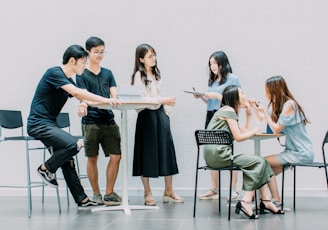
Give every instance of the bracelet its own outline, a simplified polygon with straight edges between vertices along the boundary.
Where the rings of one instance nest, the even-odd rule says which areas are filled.
[[[252,113],[245,113],[248,115],[252,115]]]
[[[84,103],[82,102],[86,103],[87,107],[88,106],[90,105],[85,101],[84,100],[79,103]]]

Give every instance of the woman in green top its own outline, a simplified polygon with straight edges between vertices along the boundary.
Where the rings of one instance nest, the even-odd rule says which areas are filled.
[[[283,210],[280,210],[272,203],[269,189],[267,185],[274,173],[266,160],[259,156],[248,154],[234,153],[234,157],[233,164],[241,169],[243,173],[243,189],[245,192],[242,200],[237,203],[236,210],[237,215],[241,211],[251,219],[258,219],[258,216],[253,213],[251,204],[255,190],[259,189],[261,194],[260,213],[264,213],[264,209],[276,214],[284,214]],[[260,132],[260,128],[251,128],[251,106],[254,102],[251,100],[246,98],[241,89],[234,85],[232,85],[225,88],[222,95],[222,104],[220,109],[215,113],[208,126],[207,129],[223,129],[229,131],[237,142],[243,141]],[[225,167],[230,166],[230,162],[231,148],[224,146],[208,145],[204,147],[204,158],[209,167]],[[245,127],[240,127],[238,123],[238,114],[239,108],[246,108],[246,123]]]

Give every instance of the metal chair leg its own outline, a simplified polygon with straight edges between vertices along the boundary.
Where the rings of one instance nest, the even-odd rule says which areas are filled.
[[[284,173],[285,169],[283,166],[282,177],[282,184],[281,199],[281,208],[283,211],[284,203]]]
[[[231,208],[232,192],[232,178],[233,174],[231,169],[230,172],[230,178],[229,193],[229,208],[228,213],[229,211],[228,216],[228,221],[230,221],[231,213]]]
[[[198,159],[197,161],[197,166],[196,170],[195,183],[194,198],[194,205],[193,212],[193,216],[195,219],[196,209],[196,202],[197,194],[198,178]]]
[[[32,208],[31,191],[31,184],[30,171],[30,167],[29,152],[28,150],[29,146],[27,140],[26,143],[26,159],[27,181],[27,193],[28,209],[28,218],[32,217],[31,216]]]
[[[296,166],[294,166],[294,184],[293,188],[294,186],[293,191],[294,189],[293,194],[293,208],[295,212],[296,208]]]
[[[68,186],[66,184],[66,192],[67,204],[68,208],[70,205],[69,192]]]
[[[219,177],[217,178],[219,178],[218,185],[218,192],[217,190],[218,194],[218,199],[219,211],[220,214],[221,210],[221,172],[219,169],[218,172]]]

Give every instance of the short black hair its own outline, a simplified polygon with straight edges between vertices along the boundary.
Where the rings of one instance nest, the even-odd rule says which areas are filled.
[[[88,57],[88,53],[87,52],[82,46],[78,45],[72,45],[68,47],[64,53],[63,58],[62,64],[67,64],[70,58],[72,57],[76,60],[77,60],[84,57]]]
[[[103,40],[97,37],[91,37],[89,38],[88,38],[85,45],[86,49],[86,50],[90,51],[93,47],[101,46],[101,45],[105,46],[105,44]]]

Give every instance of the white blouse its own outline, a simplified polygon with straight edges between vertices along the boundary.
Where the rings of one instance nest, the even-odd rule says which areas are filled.
[[[156,81],[155,76],[147,76],[148,83],[147,86],[144,83],[141,78],[141,75],[139,71],[135,73],[134,84],[134,85],[138,86],[142,86],[143,88],[142,92],[143,100],[144,101],[150,102],[157,103],[157,105],[153,105],[148,107],[147,108],[152,110],[156,110],[160,108],[161,104],[159,104],[160,99],[163,86],[161,80],[157,80]],[[137,109],[137,113],[141,111],[146,108],[141,109]]]

